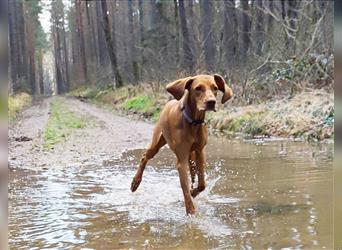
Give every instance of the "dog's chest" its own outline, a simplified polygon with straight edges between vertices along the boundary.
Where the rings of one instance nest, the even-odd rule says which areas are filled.
[[[193,139],[192,149],[200,149],[204,147],[207,143],[208,136],[207,127],[206,125],[201,125],[203,126],[193,127],[195,128],[191,129],[191,132]]]

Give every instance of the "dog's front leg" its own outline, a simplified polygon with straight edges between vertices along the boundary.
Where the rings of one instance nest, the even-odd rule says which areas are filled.
[[[180,159],[178,159],[177,166],[177,167],[179,174],[181,187],[183,192],[187,215],[191,214],[195,214],[195,208],[192,199],[189,187],[188,178],[188,172],[187,174],[189,168],[188,163],[188,157]]]
[[[198,177],[198,187],[194,189],[191,190],[191,193],[192,197],[196,197],[198,194],[204,190],[206,185],[205,182],[205,176],[204,171],[206,159],[205,153],[203,148],[202,150],[198,151],[196,151],[196,162]]]

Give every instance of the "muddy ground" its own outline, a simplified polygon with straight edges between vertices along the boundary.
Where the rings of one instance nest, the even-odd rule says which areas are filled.
[[[64,166],[76,164],[80,163],[84,164],[88,162],[92,164],[96,161],[102,161],[117,156],[125,150],[145,147],[149,142],[152,133],[153,125],[148,123],[134,120],[119,116],[90,104],[71,98],[63,98],[64,102],[70,110],[93,121],[94,126],[88,126],[80,130],[75,130],[67,140],[55,145],[53,149],[47,151],[43,147],[43,132],[49,118],[50,114],[49,108],[52,98],[48,98],[40,101],[24,111],[15,123],[9,129],[9,164],[11,168],[43,168],[52,165],[56,166],[60,165]]]

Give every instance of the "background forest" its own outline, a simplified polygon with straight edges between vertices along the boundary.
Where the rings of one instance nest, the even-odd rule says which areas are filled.
[[[79,0],[69,1],[9,0],[8,5],[9,9],[10,93],[14,95],[25,92],[33,96],[42,95],[63,94],[108,105],[120,110],[154,120],[158,119],[161,108],[169,99],[164,87],[166,83],[182,77],[197,74],[221,74],[233,89],[234,97],[226,109],[208,117],[212,128],[228,133],[239,133],[257,135],[313,138],[321,140],[333,137],[334,110],[333,103],[333,1],[293,0],[270,1],[266,0],[241,1],[235,0],[216,1],[196,0],[172,0],[83,1]],[[16,101],[10,98],[10,113],[16,114],[25,101]],[[21,95],[21,100],[32,100],[28,95]]]
[[[284,92],[296,91],[306,87],[318,88],[331,85],[333,76],[333,1],[300,1],[267,1],[263,0],[241,1],[228,0],[224,1],[169,0],[89,1],[41,1],[37,0],[25,1],[9,1],[10,77],[10,88],[13,93],[25,91],[35,94],[63,93],[83,85],[90,85],[119,87],[126,84],[153,83],[160,84],[184,75],[199,73],[220,73],[228,79],[236,95],[248,103],[261,95],[267,97]],[[51,12],[51,25],[49,34],[44,33],[41,23],[42,7]],[[53,65],[50,70],[46,65]]]

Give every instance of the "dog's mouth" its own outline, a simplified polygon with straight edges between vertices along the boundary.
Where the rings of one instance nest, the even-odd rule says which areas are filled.
[[[203,108],[199,108],[199,111],[211,111],[216,112],[216,111],[215,107],[205,107]]]
[[[216,111],[215,107],[208,107],[204,110],[207,111],[211,111],[216,112]]]

